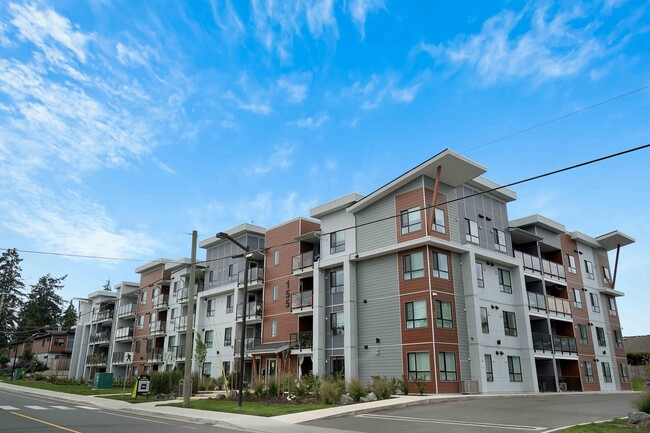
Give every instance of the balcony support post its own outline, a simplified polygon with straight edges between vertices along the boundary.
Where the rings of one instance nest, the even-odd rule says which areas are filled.
[[[435,215],[435,205],[439,187],[439,183],[441,172],[442,166],[438,164],[436,171],[436,176],[434,184],[434,189],[431,207],[429,214],[430,215],[427,221],[426,231],[425,232],[428,237],[428,235],[432,226]],[[426,207],[426,202],[425,205]],[[426,216],[426,211],[425,214]]]
[[[612,283],[612,289],[616,289],[615,288],[617,273],[619,258],[621,244],[617,244],[616,255],[615,261],[615,265]]]

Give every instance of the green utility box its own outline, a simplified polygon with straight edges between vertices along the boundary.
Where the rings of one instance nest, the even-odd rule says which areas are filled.
[[[25,373],[23,369],[21,368],[16,368],[13,373],[13,380],[18,380],[23,378]]]
[[[93,386],[93,390],[111,389],[113,385],[113,373],[96,373],[94,377]]]

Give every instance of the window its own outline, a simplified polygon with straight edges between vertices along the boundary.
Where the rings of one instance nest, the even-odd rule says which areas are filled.
[[[203,363],[202,372],[202,376],[205,378],[209,378],[211,373],[211,363],[209,362],[205,362]]]
[[[231,281],[232,281],[237,278],[237,272],[235,264],[230,264],[228,267],[228,280]]]
[[[621,350],[623,347],[623,343],[621,330],[615,329],[613,331],[614,340],[616,348],[620,348]]]
[[[596,327],[596,331],[598,343],[599,346],[606,346],[606,340],[605,336],[604,329],[600,327]]]
[[[175,297],[178,289],[179,282],[177,281],[175,281],[173,287],[173,294]]]
[[[445,214],[443,210],[438,208],[434,208],[434,219],[432,229],[437,232],[441,233],[445,233],[446,232],[445,225]]]
[[[594,373],[593,369],[593,365],[591,361],[585,361],[585,381],[588,383],[594,383],[595,381]]]
[[[511,382],[522,382],[523,380],[520,360],[520,356],[508,356],[507,359],[508,364],[509,378]]]
[[[345,250],[345,231],[339,231],[331,234],[330,239],[330,254],[333,254],[341,252]]]
[[[231,346],[232,344],[232,328],[230,327],[228,327],[224,329],[224,346],[227,347]]]
[[[486,307],[481,307],[480,310],[481,324],[482,332],[485,333],[489,333],[489,325],[488,312]]]
[[[609,309],[609,314],[613,316],[615,316],[617,315],[616,304],[615,298],[611,297],[607,297],[608,301]]]
[[[344,331],[344,321],[343,312],[335,312],[330,314],[330,321],[331,335],[334,336],[339,335],[343,335]]]
[[[455,352],[439,352],[439,365],[440,377],[441,381],[456,381],[457,379],[456,360],[456,356]]]
[[[273,301],[277,301],[278,299],[278,285],[273,285],[272,290],[272,299]]]
[[[408,377],[411,381],[416,379],[429,381],[431,380],[430,361],[429,352],[411,352],[407,353],[408,371]]]
[[[577,273],[576,266],[575,256],[568,254],[566,255],[567,259],[567,267],[569,272],[576,274]]]
[[[421,214],[420,207],[415,207],[407,210],[401,211],[400,215],[401,229],[401,233],[402,235],[410,233],[421,230]]]
[[[605,382],[612,382],[612,378],[610,364],[607,362],[602,362],[601,365],[602,365],[602,369],[603,375]]]
[[[338,293],[342,293],[344,289],[344,284],[343,269],[338,269],[330,271],[329,276],[329,283],[330,293],[333,294]]]
[[[148,292],[144,291],[141,293],[140,302],[142,304],[146,304],[147,300],[147,293]]]
[[[279,264],[280,253],[279,250],[275,250],[274,253],[274,266],[278,266]]]
[[[630,381],[629,376],[628,365],[626,364],[619,364],[621,373],[622,382],[625,383],[629,383]]]
[[[172,308],[171,311],[171,315],[170,319],[173,320],[176,316],[177,309],[176,308]]]
[[[573,295],[574,301],[574,307],[578,308],[582,308],[582,301],[581,297],[580,290],[575,288],[572,288],[571,291]]]
[[[471,220],[466,218],[466,240],[469,242],[479,244],[479,227],[476,221]]]
[[[477,283],[479,288],[481,288],[485,287],[483,271],[483,267],[481,263],[476,263]]]
[[[149,326],[150,328],[153,327],[156,321],[156,313],[151,313],[149,317]]]
[[[591,279],[595,279],[594,271],[592,262],[587,260],[584,260],[585,265],[586,273],[587,278]]]
[[[437,252],[433,252],[433,258],[432,275],[437,278],[445,279],[449,279],[449,273],[448,256],[445,254]]]
[[[145,319],[144,315],[142,315],[138,317],[138,329],[140,329],[140,330],[144,328],[144,319]]]
[[[495,250],[503,252],[507,252],[506,238],[505,233],[504,231],[498,229],[494,229],[495,239]]]
[[[206,311],[206,315],[207,317],[211,317],[215,315],[216,309],[216,303],[214,299],[208,299],[207,302]]]
[[[579,329],[580,339],[581,344],[589,344],[588,332],[587,331],[587,326],[583,324],[578,324]]]
[[[424,275],[423,253],[421,251],[417,253],[409,254],[402,256],[403,272],[403,280],[409,280],[423,277]]]
[[[61,347],[65,345],[65,339],[63,338],[55,338],[54,343],[55,346],[61,346]]]
[[[592,307],[592,311],[597,312],[599,313],[600,311],[598,296],[598,295],[594,293],[590,293],[590,300]]]
[[[173,336],[169,336],[168,339],[168,348],[170,351],[172,347],[176,346],[176,337],[175,335]]]
[[[135,343],[134,353],[139,354],[141,351],[141,341],[139,340],[138,339]]]
[[[223,371],[224,375],[228,376],[229,375],[231,371],[230,366],[230,361],[224,361],[223,364]]]
[[[602,267],[603,276],[603,280],[605,284],[611,284],[611,282],[612,282],[610,273],[609,268],[605,267]]]
[[[211,270],[209,273],[209,282],[212,282],[213,280],[213,272],[215,271]]]
[[[208,348],[212,348],[214,345],[214,331],[212,330],[206,330],[204,336],[204,343],[207,349]]]
[[[452,302],[436,300],[436,324],[438,328],[453,329],[452,308]]]
[[[505,334],[509,336],[517,336],[517,332],[516,317],[514,312],[510,312],[504,311],[503,314],[503,318]]]
[[[276,336],[277,338],[277,321],[273,320],[271,324],[271,337],[275,338]]]
[[[344,374],[345,358],[342,356],[332,356],[334,357],[330,357],[330,372],[332,376],[335,376],[339,374]]]
[[[492,359],[490,354],[485,354],[484,356],[485,360],[486,378],[488,382],[494,381],[493,370]]]
[[[154,341],[155,340],[150,339],[146,340],[146,353],[151,353],[153,349],[153,345]]]
[[[406,329],[423,328],[427,327],[427,305],[426,301],[415,301],[405,303],[405,313]]]
[[[229,314],[233,312],[233,295],[227,295],[226,302],[226,314]]]
[[[139,371],[139,370],[138,366],[134,366],[132,369],[132,377],[138,377]]]
[[[506,293],[512,293],[512,287],[510,271],[503,269],[498,269],[499,283],[500,291]]]

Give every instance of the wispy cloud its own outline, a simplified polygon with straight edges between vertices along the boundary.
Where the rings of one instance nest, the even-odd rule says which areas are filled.
[[[424,81],[422,76],[415,78],[415,81],[408,83],[401,83],[397,75],[393,74],[386,74],[382,75],[372,74],[370,78],[364,82],[360,80],[356,81],[350,88],[344,90],[342,94],[359,99],[361,107],[365,110],[370,110],[378,108],[385,100],[408,104],[414,100],[422,86]]]
[[[375,12],[385,8],[385,0],[350,0],[348,4],[348,8],[352,18],[361,36],[362,41],[365,37],[365,28],[366,18],[369,13]]]
[[[306,73],[304,74],[298,74],[284,75],[277,80],[277,85],[280,90],[286,94],[289,102],[294,103],[300,103],[304,101],[308,94],[311,78],[311,74]]]
[[[236,104],[239,109],[252,112],[256,114],[265,115],[271,113],[272,109],[270,105],[266,102],[254,101],[245,101],[238,97],[231,91],[227,91],[224,95],[224,99],[225,98],[232,101]]]
[[[292,158],[294,151],[294,146],[290,145],[284,145],[282,146],[274,146],[273,153],[267,156],[255,166],[246,169],[246,173],[256,175],[265,174],[275,170],[285,170],[289,168],[293,162]]]
[[[315,129],[319,128],[326,123],[330,118],[326,115],[322,115],[318,118],[310,117],[302,118],[297,120],[293,122],[289,122],[289,125],[295,125],[301,128]]]
[[[115,47],[118,61],[124,65],[140,65],[145,66],[148,64],[146,51],[141,46],[138,50],[129,48],[120,42],[118,42]]]
[[[228,39],[237,40],[245,34],[245,28],[234,7],[231,0],[210,0],[210,4],[214,21],[217,26],[222,30],[222,34],[226,35]]]
[[[539,6],[528,6],[519,12],[506,10],[486,20],[478,34],[460,36],[452,42],[437,44],[429,44],[423,43],[416,47],[416,51],[426,52],[439,62],[460,66],[468,66],[477,72],[484,84],[491,84],[503,79],[530,78],[537,83],[562,77],[573,76],[589,68],[611,51],[615,43],[605,41],[606,35],[599,34],[600,25],[595,17],[587,21],[588,15],[581,5],[575,4],[568,8],[553,8],[546,3]],[[521,28],[528,29],[522,32]]]

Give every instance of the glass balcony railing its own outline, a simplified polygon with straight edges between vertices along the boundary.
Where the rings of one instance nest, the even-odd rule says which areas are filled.
[[[533,348],[537,353],[578,354],[577,350],[576,339],[573,337],[553,335],[543,333],[533,332],[532,335]]]
[[[122,327],[124,328],[119,328],[115,330],[115,332],[114,337],[115,341],[119,341],[132,339],[134,330],[133,331],[133,327]]]
[[[86,365],[98,366],[107,364],[107,358],[108,360],[107,354],[97,354],[87,355],[86,360]]]
[[[527,292],[529,309],[533,309],[539,311],[547,311],[561,315],[571,317],[572,315],[570,301],[567,299],[550,296],[546,296],[533,292]]]
[[[247,350],[253,349],[255,347],[261,344],[261,338],[257,337],[249,337],[244,340],[245,348]],[[241,343],[241,339],[235,339],[234,346],[234,350],[236,357],[240,353]]]
[[[263,303],[259,301],[255,302],[249,302],[246,306],[246,318],[251,320],[256,319],[262,319],[263,311]],[[244,304],[237,304],[237,310],[236,319],[239,320],[243,317],[244,313]]]
[[[154,296],[152,299],[153,308],[156,309],[166,308],[168,305],[168,295],[166,294],[162,294],[160,295]]]
[[[292,270],[294,271],[312,267],[314,262],[314,251],[309,251],[292,257]]]
[[[170,358],[172,358],[176,360],[184,360],[185,358],[185,347],[184,345],[180,345],[178,346],[171,346],[168,351],[170,356]]]
[[[174,319],[174,330],[177,331],[181,331],[186,329],[187,327],[187,316],[179,316]]]
[[[307,351],[313,351],[313,331],[304,331],[306,332],[290,333],[290,347],[292,350]]]
[[[122,317],[133,316],[136,314],[136,303],[133,303],[129,304],[123,305],[118,308],[118,317]]]
[[[99,333],[91,334],[89,339],[89,343],[91,344],[95,344],[108,343],[110,340],[111,336],[111,332],[109,331],[105,331]]]
[[[313,293],[312,289],[307,291],[300,292],[291,295],[291,305],[292,311],[298,310],[309,309],[313,308]]]
[[[263,283],[264,279],[264,272],[263,268],[257,267],[249,269],[248,284],[251,285]],[[238,285],[243,286],[244,282],[245,271],[240,271],[238,274]]]
[[[103,310],[96,313],[93,319],[93,322],[103,322],[110,321],[113,319],[113,315],[114,311],[112,310]]]
[[[545,277],[554,279],[560,281],[566,281],[566,276],[564,266],[565,265],[557,263],[544,259],[540,260],[538,257],[519,251],[514,251],[514,257],[518,258],[522,261],[525,271],[541,276],[543,274]]]
[[[164,321],[156,321],[158,322],[150,323],[150,331],[151,335],[153,335],[164,334],[166,330],[166,322]]]

